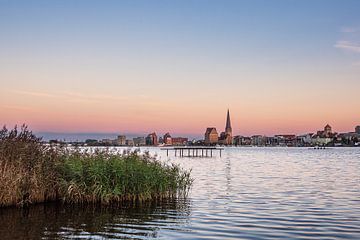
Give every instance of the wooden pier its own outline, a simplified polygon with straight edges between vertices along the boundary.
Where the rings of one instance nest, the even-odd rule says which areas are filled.
[[[213,157],[213,152],[219,151],[220,158],[221,157],[223,148],[213,147],[163,147],[165,148],[161,148],[161,150],[165,150],[168,157],[169,155],[169,151],[174,151],[175,155],[175,156],[184,157]]]

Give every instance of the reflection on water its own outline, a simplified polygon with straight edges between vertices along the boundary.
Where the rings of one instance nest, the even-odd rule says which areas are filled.
[[[170,201],[154,203],[145,203],[139,206],[106,207],[90,206],[77,207],[53,203],[49,204],[41,204],[33,206],[28,209],[17,209],[9,208],[0,210],[0,239],[32,239],[77,238],[119,238],[124,239],[131,238],[135,239],[154,238],[158,236],[159,229],[166,229],[176,231],[180,225],[186,225],[189,218],[189,203],[185,200],[178,200],[176,201]]]
[[[54,204],[39,205],[32,207],[27,211],[16,209],[0,209],[0,239],[78,238],[147,239],[262,239],[277,238],[294,239],[360,239],[360,148],[337,148],[325,150],[311,150],[303,148],[226,148],[222,157],[206,158],[183,158],[168,156],[157,148],[149,148],[149,152],[158,154],[160,160],[180,163],[183,167],[192,169],[192,175],[195,179],[194,186],[187,200],[181,199],[160,203],[147,204],[139,207],[104,208],[63,206]]]

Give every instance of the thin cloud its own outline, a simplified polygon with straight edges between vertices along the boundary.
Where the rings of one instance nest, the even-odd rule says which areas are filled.
[[[339,41],[333,46],[336,48],[337,48],[353,52],[360,53],[360,44],[349,42],[351,41]]]
[[[91,102],[112,101],[121,101],[128,100],[126,99],[128,98],[119,96],[103,95],[96,94],[96,95],[89,94],[85,94],[74,92],[70,92],[50,93],[34,91],[14,90],[13,93],[16,94],[29,96],[47,98],[61,98],[70,99],[74,101],[85,102]]]
[[[7,109],[11,110],[24,111],[31,111],[34,109],[27,107],[20,106],[10,105],[5,105],[1,107]]]
[[[124,101],[129,99],[127,97],[117,96],[108,95],[100,94],[85,94],[74,92],[66,92],[63,94],[67,97],[84,101],[94,102],[109,101]]]
[[[339,30],[343,33],[355,33],[359,31],[359,28],[349,27],[344,27]]]
[[[13,92],[13,93],[23,95],[33,96],[37,97],[41,97],[54,98],[58,97],[58,95],[52,94],[42,92],[28,91],[16,90],[14,91]]]

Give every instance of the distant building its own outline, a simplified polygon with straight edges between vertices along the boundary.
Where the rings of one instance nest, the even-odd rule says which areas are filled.
[[[134,141],[130,139],[127,139],[125,143],[126,146],[134,146]]]
[[[316,134],[312,137],[312,145],[318,145],[323,146],[328,144],[333,140],[332,138],[322,137]]]
[[[296,137],[296,146],[300,146],[298,147],[305,146],[310,146],[312,142],[312,136],[315,134],[313,133],[306,133],[308,134],[303,134]]]
[[[175,137],[173,138],[172,139],[172,145],[186,145],[188,141],[188,138],[180,137]]]
[[[122,135],[119,135],[117,138],[116,142],[117,144],[115,145],[119,145],[122,146],[126,145],[126,136]]]
[[[281,146],[285,146],[290,147],[296,146],[296,140],[297,142],[296,135],[292,134],[283,134],[281,135],[276,135],[274,136],[277,142],[277,145]]]
[[[142,146],[146,145],[146,142],[144,137],[135,137],[137,138],[133,138],[133,142],[135,146]]]
[[[265,146],[266,141],[266,137],[262,135],[253,135],[251,138],[251,145],[258,146]]]
[[[167,132],[163,137],[163,143],[166,145],[172,145],[172,140],[171,135]]]
[[[355,127],[355,132],[358,134],[360,134],[360,125]]]
[[[102,138],[101,143],[107,145],[112,145],[114,141],[110,139],[103,139]]]
[[[332,129],[330,125],[328,123],[324,128],[324,135],[327,137],[331,135],[332,133]]]
[[[154,132],[150,134],[146,137],[145,142],[146,140],[146,145],[150,145],[157,146],[158,144],[158,140],[157,136],[155,132]]]
[[[327,138],[331,138],[335,136],[336,134],[337,133],[333,133],[332,130],[331,126],[328,123],[324,128],[324,130],[322,131],[317,131],[316,136],[313,137]]]
[[[226,145],[231,145],[233,144],[232,131],[231,123],[230,118],[230,114],[228,109],[227,113],[227,117],[226,121],[225,132],[223,132],[220,134],[219,143]]]
[[[235,136],[233,140],[233,144],[237,145],[238,146],[247,146],[251,145],[252,142],[250,137],[239,136]]]
[[[333,132],[331,127],[328,123],[324,128],[324,130],[322,131],[317,131],[317,133],[312,136],[312,144],[315,145],[327,145],[335,139],[337,135],[337,133]]]
[[[205,134],[205,143],[206,145],[210,145],[217,144],[218,142],[219,137],[217,132],[216,129],[217,128],[211,127],[209,128],[207,128]]]
[[[277,140],[278,139],[274,136],[270,137],[266,136],[265,139],[265,146],[276,146],[278,145]]]

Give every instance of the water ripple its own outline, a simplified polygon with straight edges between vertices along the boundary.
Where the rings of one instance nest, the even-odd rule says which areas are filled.
[[[102,208],[59,206],[55,204],[34,206],[26,212],[16,209],[0,209],[0,239],[55,239],[59,238],[84,239],[242,239],[360,239],[360,148],[335,148],[328,151],[315,151],[303,148],[226,148],[222,158],[169,158],[157,148],[148,148],[149,152],[156,153],[163,160],[177,163],[186,168],[191,169],[195,182],[188,199],[178,199],[166,202],[150,204],[141,207],[121,208]]]

